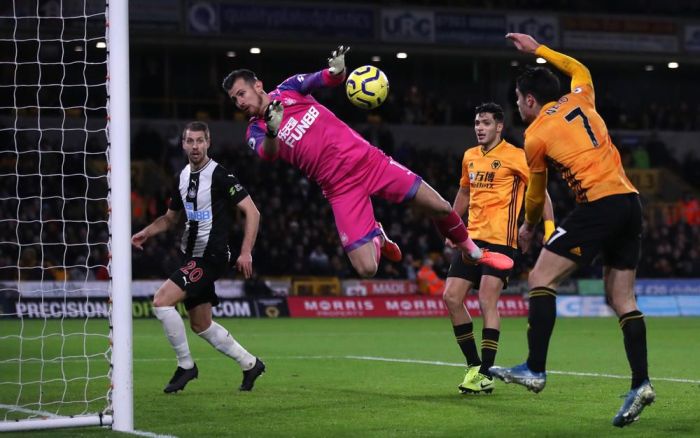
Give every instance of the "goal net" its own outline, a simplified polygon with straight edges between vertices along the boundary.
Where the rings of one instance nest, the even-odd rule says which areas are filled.
[[[116,236],[111,228],[117,214],[130,221],[128,202],[114,188],[130,181],[115,181],[116,150],[125,146],[115,144],[111,134],[113,90],[110,86],[111,65],[110,10],[107,0],[11,0],[0,2],[0,431],[87,425],[111,425],[119,408],[115,394],[128,389],[124,429],[131,429],[131,352],[120,351],[120,361],[114,355],[124,344],[116,336],[116,300],[114,273],[115,242],[125,236]],[[125,163],[119,158],[120,172],[129,167],[128,138]],[[115,376],[129,374],[128,382],[117,382]],[[131,335],[130,318],[124,331]],[[125,98],[128,106],[128,78]]]

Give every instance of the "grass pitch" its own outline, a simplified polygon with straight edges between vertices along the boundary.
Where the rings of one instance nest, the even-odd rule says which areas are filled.
[[[527,392],[523,387],[499,383],[491,395],[460,395],[457,388],[464,375],[463,360],[447,319],[234,319],[218,320],[250,351],[265,360],[267,371],[250,394],[237,391],[241,376],[238,366],[191,332],[188,341],[200,371],[199,379],[190,382],[184,391],[170,396],[161,392],[177,364],[157,319],[134,321],[134,387],[135,429],[149,433],[182,437],[324,437],[487,436],[491,437],[630,436],[700,436],[700,318],[647,318],[650,371],[658,401],[645,410],[639,422],[620,430],[610,424],[629,386],[629,371],[616,318],[558,319],[550,347],[548,385],[540,395]],[[525,319],[504,319],[496,364],[509,366],[522,362],[526,355]],[[98,428],[7,433],[3,436],[89,437],[121,434]],[[16,369],[6,362],[0,362],[0,381],[17,381]],[[18,332],[19,325],[16,321],[0,320],[0,336]],[[81,360],[64,363],[64,373],[83,374],[85,363]],[[0,385],[0,404],[12,404],[16,398],[8,385]],[[25,335],[48,330],[42,321],[24,322]],[[93,338],[86,344],[63,348],[88,351],[91,344],[103,344],[104,338]],[[0,344],[0,361],[12,356],[17,347]],[[66,321],[63,330],[82,329],[84,321]],[[36,341],[24,343],[24,355],[42,347]],[[44,349],[55,348],[60,338],[45,339]],[[476,336],[480,340],[481,320],[476,320]],[[105,321],[92,321],[91,326],[106,325]]]

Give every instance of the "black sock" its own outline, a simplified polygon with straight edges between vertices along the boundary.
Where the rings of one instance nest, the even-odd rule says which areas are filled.
[[[491,377],[489,369],[494,363],[498,348],[498,342],[500,333],[499,330],[491,328],[484,328],[482,331],[481,352],[482,362],[479,373]]]
[[[528,339],[529,353],[527,361],[528,368],[534,372],[545,372],[545,367],[549,341],[552,333],[556,318],[556,291],[545,287],[539,287],[529,290],[529,306],[528,329],[527,335]]]
[[[468,365],[471,366],[477,366],[482,364],[478,354],[474,338],[473,329],[473,322],[467,323],[452,327],[458,344],[463,353]]]
[[[638,309],[620,316],[619,323],[623,333],[625,349],[632,373],[631,390],[641,385],[644,380],[648,379],[647,347],[646,336],[646,328],[643,314]]]

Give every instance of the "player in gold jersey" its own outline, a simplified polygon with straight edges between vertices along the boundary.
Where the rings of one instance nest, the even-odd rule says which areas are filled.
[[[517,103],[521,118],[530,125],[525,132],[525,150],[531,174],[525,202],[525,222],[518,231],[521,248],[526,252],[532,238],[534,226],[539,222],[544,202],[548,161],[560,172],[576,196],[577,206],[564,220],[547,242],[529,276],[530,293],[528,341],[529,353],[526,363],[510,368],[491,367],[492,374],[508,383],[518,383],[535,392],[542,391],[546,381],[545,366],[549,342],[556,317],[556,286],[579,266],[588,265],[597,254],[602,253],[604,285],[607,301],[619,317],[627,356],[632,372],[631,388],[622,406],[613,420],[613,425],[623,427],[637,420],[643,409],[654,401],[655,393],[648,376],[646,330],[643,315],[638,309],[634,293],[635,274],[641,251],[642,214],[638,192],[627,178],[622,167],[619,153],[611,141],[606,125],[595,109],[595,95],[591,76],[588,69],[578,61],[538,43],[534,38],[525,34],[511,33],[506,35],[520,51],[542,57],[571,78],[571,92],[561,96],[558,78],[545,67],[530,68],[519,76],[516,83]]]
[[[462,217],[468,212],[468,231],[474,240],[480,242],[479,246],[495,253],[500,253],[514,259],[517,251],[517,223],[523,200],[529,172],[524,151],[508,143],[501,137],[504,126],[504,116],[502,108],[494,103],[486,103],[476,107],[474,126],[479,145],[466,150],[462,162],[462,177],[453,208]],[[512,269],[500,270],[464,262],[458,252],[452,260],[443,297],[449,312],[456,340],[466,360],[468,368],[464,381],[457,387],[464,393],[491,393],[495,384],[488,369],[493,365],[497,351],[500,332],[500,320],[497,305],[501,290],[506,286]],[[482,332],[481,358],[477,350],[473,332],[473,323],[470,315],[464,304],[465,296],[472,287],[478,289],[480,307],[484,323]],[[545,210],[546,237],[554,231],[553,215],[550,203]]]

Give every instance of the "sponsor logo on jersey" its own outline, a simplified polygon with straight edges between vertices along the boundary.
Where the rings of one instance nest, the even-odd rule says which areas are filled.
[[[243,187],[239,184],[235,184],[235,185],[230,187],[229,189],[229,193],[232,198],[235,194],[236,193],[242,191]],[[231,174],[230,176],[232,176]]]
[[[300,121],[297,121],[294,117],[290,117],[278,134],[278,138],[290,147],[295,147],[296,143],[302,139],[305,134],[310,128],[320,114],[318,110],[312,105],[302,117]]]
[[[495,172],[478,171],[477,173],[470,172],[469,176],[471,185],[475,188],[479,188],[492,189],[494,185],[493,183],[495,179]]]
[[[202,221],[209,220],[212,218],[211,209],[199,210],[194,210],[194,204],[190,202],[185,202],[185,207],[187,219],[191,221]]]

